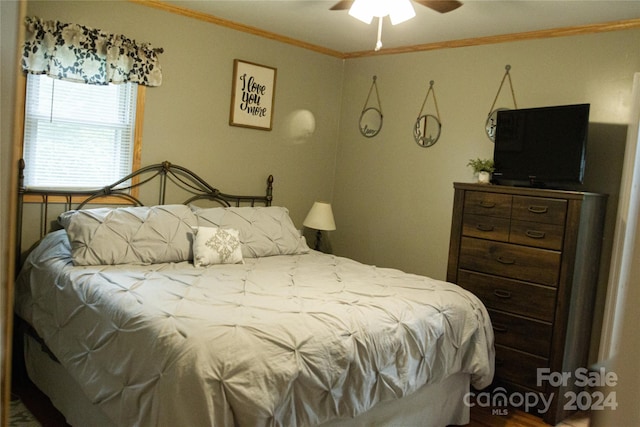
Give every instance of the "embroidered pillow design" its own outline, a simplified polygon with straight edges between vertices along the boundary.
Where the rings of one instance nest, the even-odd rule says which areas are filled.
[[[243,261],[240,241],[239,236],[239,231],[234,229],[225,229],[213,227],[199,227],[194,240],[194,266],[198,267],[202,267],[215,264],[229,264],[238,263]]]

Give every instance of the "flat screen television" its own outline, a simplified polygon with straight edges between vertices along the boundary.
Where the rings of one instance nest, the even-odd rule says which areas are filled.
[[[508,185],[556,188],[567,188],[582,184],[584,175],[590,104],[577,104],[524,109],[502,110],[497,113],[497,118],[494,153],[495,170],[493,177],[494,183]]]

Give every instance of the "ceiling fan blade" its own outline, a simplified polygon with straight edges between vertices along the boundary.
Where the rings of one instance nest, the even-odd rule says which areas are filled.
[[[413,0],[417,3],[427,7],[441,13],[446,13],[454,10],[463,5],[461,1],[455,0]]]
[[[335,5],[330,8],[330,10],[345,10],[349,9],[352,5],[353,4],[353,0],[344,0],[337,2]]]

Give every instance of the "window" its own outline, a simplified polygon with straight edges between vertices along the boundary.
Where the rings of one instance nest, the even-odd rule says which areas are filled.
[[[43,75],[28,74],[27,81],[24,134],[25,187],[78,189],[87,188],[95,189],[112,183],[131,172],[133,168],[136,149],[136,114],[138,85],[134,83],[101,85],[90,85],[59,80]]]

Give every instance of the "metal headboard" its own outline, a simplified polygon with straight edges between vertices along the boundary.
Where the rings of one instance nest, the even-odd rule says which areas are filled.
[[[16,251],[18,265],[21,257],[24,208],[27,199],[39,204],[41,210],[39,216],[40,238],[51,230],[47,225],[50,205],[63,205],[63,210],[81,209],[90,203],[97,203],[113,205],[145,206],[137,192],[141,187],[150,187],[152,182],[158,182],[159,186],[157,190],[157,205],[166,204],[167,191],[170,187],[186,194],[186,199],[176,203],[188,204],[200,200],[207,200],[226,207],[237,206],[271,206],[273,195],[273,175],[268,176],[265,195],[234,195],[221,192],[187,168],[173,164],[168,161],[141,168],[112,184],[99,189],[87,190],[58,190],[25,188],[24,183],[24,175],[25,163],[22,159],[19,163],[18,199]]]

